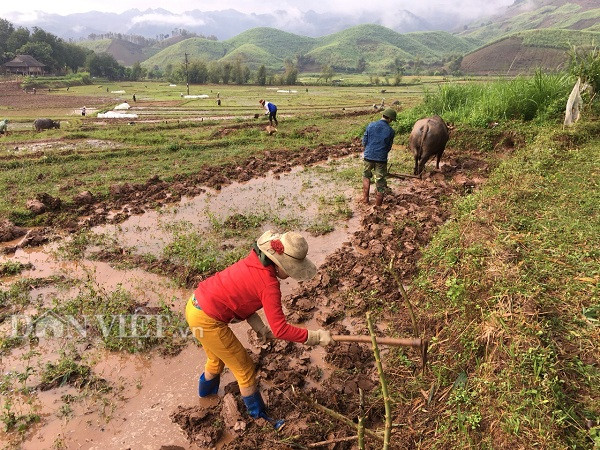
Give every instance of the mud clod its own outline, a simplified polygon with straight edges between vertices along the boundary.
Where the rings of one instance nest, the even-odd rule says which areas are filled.
[[[0,242],[5,242],[13,240],[18,238],[26,234],[27,230],[24,228],[16,226],[11,222],[7,220],[2,220],[4,221],[0,221]]]
[[[223,435],[224,429],[224,425],[220,415],[221,404],[211,408],[206,408],[197,406],[185,408],[180,406],[177,411],[171,414],[172,421],[178,424],[191,442],[203,448],[210,448],[214,447]]]

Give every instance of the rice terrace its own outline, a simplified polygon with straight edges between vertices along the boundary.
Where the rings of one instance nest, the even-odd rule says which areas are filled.
[[[520,67],[520,74],[407,73],[385,76],[349,73],[300,72],[290,85],[277,76],[264,83],[196,83],[170,77],[126,79],[90,75],[86,72],[47,76],[2,75],[0,84],[0,180],[0,444],[6,449],[259,449],[600,448],[600,109],[596,94],[600,88],[600,54],[595,47],[574,47],[558,71]],[[206,315],[197,290],[251,255],[266,253],[259,239],[269,233],[298,232],[306,241],[316,275],[302,279],[275,261],[285,320],[309,331],[303,342],[274,338],[267,305],[257,313],[271,329],[263,336],[249,319],[226,323],[250,355],[262,404],[255,416],[237,368],[226,366],[216,381],[204,377],[211,361],[189,319],[190,304]],[[387,163],[387,190],[365,182],[364,131],[382,119],[396,132]],[[419,119],[439,115],[449,134],[437,169],[434,152],[419,175],[411,147],[411,129]],[[488,68],[492,51],[484,46],[464,58],[469,66],[485,55]],[[267,101],[277,105],[276,119],[270,121]],[[273,259],[288,255],[271,243]],[[565,107],[575,91],[581,103]],[[577,117],[565,124],[565,109]],[[481,34],[497,32],[489,23]],[[237,288],[237,278],[224,289]],[[511,46],[523,35],[512,35]]]

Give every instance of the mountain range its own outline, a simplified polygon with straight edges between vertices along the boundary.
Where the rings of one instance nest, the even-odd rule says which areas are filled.
[[[600,42],[600,0],[515,0],[513,4],[494,16],[480,18],[475,22],[460,24],[454,15],[443,12],[425,19],[405,10],[377,12],[371,18],[375,22],[387,24],[362,24],[366,17],[308,11],[295,18],[281,10],[268,14],[244,14],[234,10],[203,12],[197,10],[175,15],[164,9],[130,10],[120,14],[91,12],[64,16],[40,13],[34,25],[65,38],[79,39],[94,33],[101,35],[111,32],[110,38],[76,41],[80,45],[98,52],[108,52],[124,65],[140,62],[148,69],[181,64],[183,55],[206,61],[241,61],[253,68],[263,64],[273,70],[282,70],[285,60],[302,58],[302,71],[318,70],[326,64],[340,71],[355,71],[358,60],[364,60],[369,73],[392,71],[402,65],[414,63],[441,63],[463,56],[461,68],[465,73],[501,73],[530,71],[537,66],[554,70],[565,64],[567,51],[573,45],[594,46]],[[158,38],[140,42],[118,33]],[[200,37],[182,33],[182,29],[199,33]]]
[[[220,40],[229,39],[249,29],[266,26],[306,36],[315,37],[331,34],[356,25],[367,23],[380,24],[401,33],[416,31],[449,30],[458,23],[445,15],[429,21],[406,10],[380,11],[376,13],[352,15],[341,13],[318,13],[311,10],[294,14],[284,10],[275,10],[268,14],[246,14],[233,9],[217,11],[207,11],[193,10],[178,14],[160,8],[145,10],[131,9],[119,14],[94,11],[65,15],[41,12],[35,12],[35,18],[15,13],[0,13],[5,18],[15,24],[28,27],[37,26],[67,40],[77,40],[84,39],[93,34],[104,34],[108,32],[143,36],[149,38],[173,34],[173,30],[184,29],[190,32],[207,36],[214,35]]]

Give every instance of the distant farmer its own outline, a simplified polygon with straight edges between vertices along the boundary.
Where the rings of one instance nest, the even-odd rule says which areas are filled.
[[[81,110],[81,115],[84,116],[86,115],[86,108],[84,105]]]
[[[7,127],[7,125],[9,121],[8,119],[3,119],[5,120],[0,121],[0,134],[8,134]]]
[[[133,94],[133,98],[132,96],[134,102],[136,102],[136,96],[137,95]]]
[[[265,115],[269,114],[269,121],[271,126],[273,126],[273,121],[275,124],[275,126],[278,126],[278,122],[276,117],[277,111],[277,106],[274,104],[264,100],[263,99],[259,100],[259,102],[264,108],[266,110]]]
[[[377,192],[375,206],[381,206],[387,186],[386,182],[388,154],[392,147],[393,141],[396,133],[390,125],[391,122],[396,120],[397,115],[394,109],[389,108],[383,111],[382,119],[377,121],[372,122],[367,126],[363,136],[363,140],[364,152],[363,157],[364,161],[363,182],[363,202],[369,204],[369,194],[371,179],[374,173]]]
[[[229,327],[230,323],[246,320],[263,343],[268,339],[277,338],[313,346],[318,344],[325,346],[333,343],[330,332],[322,329],[309,330],[288,324],[282,309],[280,284],[279,279],[293,278],[297,280],[307,280],[313,278],[317,268],[307,257],[308,245],[304,237],[295,232],[277,233],[268,230],[258,238],[248,256],[201,282],[186,305],[186,319],[196,339],[201,343],[207,358],[204,371],[199,378],[199,397],[218,394],[221,374],[226,364],[239,384],[241,395],[250,415],[254,418],[262,418],[270,422],[278,431],[285,425],[285,420],[273,420],[267,414],[265,405],[257,387],[255,367],[248,353]],[[256,312],[262,308],[269,325],[264,324]]]

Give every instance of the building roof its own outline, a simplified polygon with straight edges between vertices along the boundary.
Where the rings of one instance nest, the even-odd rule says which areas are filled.
[[[5,67],[45,67],[45,63],[44,65],[31,56],[29,55],[17,55],[14,59],[2,65]]]

